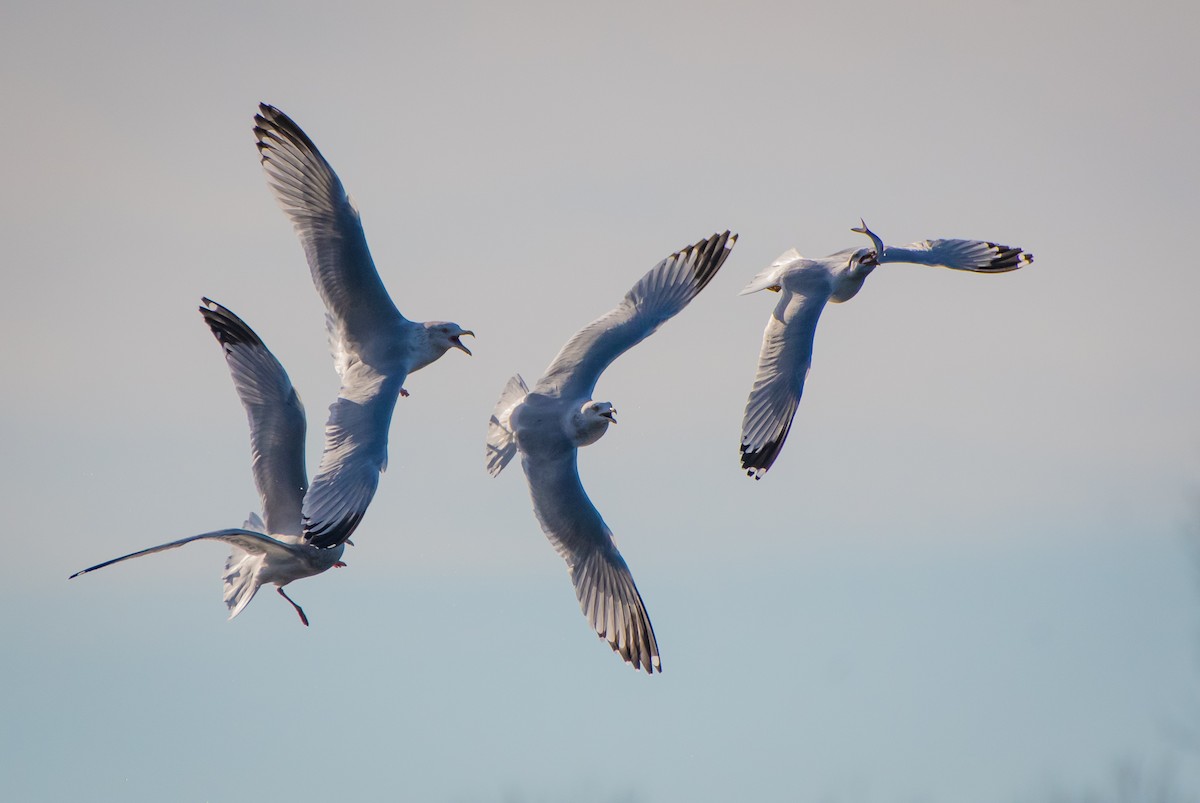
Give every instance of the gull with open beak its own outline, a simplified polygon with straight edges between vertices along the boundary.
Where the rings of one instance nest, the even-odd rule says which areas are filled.
[[[386,468],[388,432],[397,397],[409,395],[404,385],[408,375],[432,363],[452,348],[471,354],[460,337],[475,334],[455,323],[440,321],[417,322],[406,319],[393,303],[372,261],[358,212],[335,172],[310,139],[287,115],[272,106],[260,104],[254,129],[261,161],[276,199],[294,225],[305,252],[314,283],[326,306],[331,348],[342,384],[326,425],[324,451],[318,471],[303,502],[304,540],[316,547],[331,549],[345,542],[359,524],[376,491],[380,473]]]
[[[597,442],[616,421],[613,404],[591,399],[600,374],[618,357],[656,331],[662,324],[682,310],[713,278],[730,253],[738,235],[727,232],[705,239],[664,259],[635,284],[618,306],[578,331],[559,352],[532,391],[518,374],[508,381],[489,422],[485,467],[495,477],[519,451],[537,519],[558,554],[565,560],[582,610],[595,632],[628,663],[649,673],[661,670],[661,660],[653,629],[628,567],[613,541],[612,533],[583,489],[577,468],[577,448]]]
[[[741,465],[748,475],[759,480],[777,459],[793,422],[811,363],[815,329],[827,302],[842,303],[856,296],[867,276],[881,263],[904,262],[981,273],[1001,273],[1015,270],[1032,262],[1033,256],[1023,250],[986,241],[955,239],[928,240],[900,247],[889,247],[861,221],[852,231],[870,237],[874,248],[847,249],[820,259],[803,258],[793,247],[784,253],[740,291],[742,295],[764,290],[782,293],[764,332],[756,376],[745,408],[741,440]]]

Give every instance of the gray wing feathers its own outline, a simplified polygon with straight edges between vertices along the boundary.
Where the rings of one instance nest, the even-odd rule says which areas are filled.
[[[553,459],[545,460],[523,455],[522,464],[528,479],[535,513],[552,546],[566,562],[583,613],[599,636],[628,663],[649,673],[661,670],[661,660],[650,620],[627,565],[617,549],[609,529],[584,491],[577,472],[576,451],[572,450]]]
[[[627,294],[618,306],[577,332],[558,353],[534,391],[570,398],[589,398],[601,373],[620,355],[653,333],[666,321],[678,313],[708,284],[725,261],[738,236],[727,231],[701,241],[670,256],[651,269]]]
[[[903,262],[943,267],[958,270],[987,273],[1001,273],[1018,269],[1032,262],[1034,257],[1021,249],[985,241],[957,239],[937,239],[924,241],[900,247],[886,247],[878,260],[881,264],[889,262]]]
[[[315,284],[329,312],[358,339],[368,339],[373,323],[383,319],[401,317],[385,288],[373,263],[357,211],[347,195],[339,178],[314,144],[288,116],[272,106],[260,104],[254,128],[261,160],[276,199],[293,223],[302,242]]]
[[[272,552],[291,554],[291,546],[263,534],[236,528],[222,530],[199,534],[135,552],[86,568],[70,576],[69,579],[124,561],[180,547],[199,540],[219,540],[238,547],[250,554],[265,554]]]
[[[303,406],[284,368],[250,327],[231,311],[205,297],[199,311],[222,348],[238,395],[246,411],[250,429],[253,476],[262,501],[266,530],[271,533],[299,536],[301,532],[301,506],[307,487],[304,449],[306,424]]]
[[[518,374],[509,379],[495,407],[489,423],[486,447],[485,462],[488,473],[496,477],[510,461],[517,451],[515,436],[511,423],[512,411],[528,396],[529,390],[523,378]]]
[[[819,317],[829,298],[829,293],[806,295],[785,291],[768,322],[763,339],[756,376],[746,406],[742,428],[741,449],[742,466],[749,476],[760,479],[771,466],[781,450],[792,425],[811,363],[814,336]]]
[[[388,431],[396,400],[405,376],[360,376],[370,371],[360,363],[349,370],[340,395],[331,407],[325,431],[325,448],[318,471],[303,501],[304,532],[307,541],[317,547],[328,548],[344,542],[359,524],[378,486],[380,472],[386,468]]]

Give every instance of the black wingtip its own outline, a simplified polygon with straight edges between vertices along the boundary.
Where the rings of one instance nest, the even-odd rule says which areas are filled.
[[[342,519],[313,527],[311,519],[304,517],[303,523],[305,540],[313,546],[324,549],[336,547],[348,540],[360,524],[364,513],[356,510],[346,514]]]
[[[981,272],[991,272],[996,273],[1013,271],[1023,267],[1033,262],[1033,255],[1018,247],[1012,247],[991,242],[985,242],[986,246],[993,252],[992,258]]]
[[[241,318],[224,306],[206,297],[202,297],[202,305],[198,309],[212,333],[221,345],[227,349],[232,346],[248,344],[265,348],[263,341]]]
[[[737,240],[738,235],[727,230],[722,233],[714,235],[678,252],[673,256],[696,256],[695,283],[697,293],[705,288],[725,262]]]
[[[259,103],[259,113],[254,116],[255,124],[253,130],[260,156],[263,160],[267,159],[269,151],[278,147],[277,143],[281,145],[289,145],[302,151],[307,150],[320,157],[320,152],[316,145],[288,115],[277,108],[265,103]]]
[[[748,476],[759,481],[771,467],[780,453],[786,440],[792,424],[790,419],[779,435],[755,450],[749,450],[748,445],[744,443],[740,445],[741,457],[741,466]]]

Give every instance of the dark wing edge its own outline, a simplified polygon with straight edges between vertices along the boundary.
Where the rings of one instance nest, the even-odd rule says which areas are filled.
[[[276,200],[295,227],[304,249],[313,281],[327,309],[341,325],[347,326],[360,337],[366,337],[381,320],[403,319],[385,288],[372,259],[359,215],[337,174],[312,141],[291,118],[277,108],[263,103],[254,119],[254,132],[261,162]]]
[[[654,333],[661,325],[681,311],[709,284],[728,257],[739,236],[726,230],[680,250],[656,264],[630,289],[618,305],[574,334],[561,349],[535,387],[537,392],[573,397],[590,396],[601,374],[616,358]]]
[[[227,308],[205,296],[198,310],[222,349],[238,395],[247,415],[251,438],[252,472],[262,502],[267,531],[298,536],[302,501],[307,488],[305,453],[306,420],[303,405],[282,365],[256,333],[239,317]]]
[[[960,239],[934,239],[899,247],[887,247],[879,258],[880,263],[905,262],[979,273],[1003,273],[1016,270],[1032,263],[1033,255],[1019,248],[988,241]]]
[[[765,328],[754,382],[748,396],[743,419],[740,448],[742,469],[752,478],[760,480],[778,457],[792,427],[810,367],[816,327],[829,296],[825,293],[808,296],[786,291],[772,313]]]
[[[655,635],[643,601],[624,560],[615,549],[610,552],[606,550],[595,550],[580,563],[569,570],[583,614],[598,635],[628,664],[649,674],[662,671],[661,659]]]

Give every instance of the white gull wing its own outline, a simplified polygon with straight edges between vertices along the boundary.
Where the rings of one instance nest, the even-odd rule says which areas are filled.
[[[617,307],[581,329],[565,344],[534,388],[535,392],[571,399],[590,399],[600,374],[620,355],[653,333],[666,321],[682,310],[711,280],[727,258],[738,237],[726,231],[681,250],[660,262],[638,281]]]
[[[571,448],[545,456],[522,453],[522,463],[529,485],[535,513],[550,542],[565,561],[584,615],[599,636],[628,663],[649,673],[661,670],[661,659],[651,623],[627,565],[617,549],[609,529],[582,487],[576,465],[577,449]]]
[[[791,427],[811,364],[814,335],[820,316],[830,297],[829,285],[812,287],[804,292],[795,292],[785,289],[768,322],[764,333],[756,375],[745,409],[741,440],[741,462],[748,475],[758,479],[770,468],[782,448]]]
[[[344,543],[359,524],[375,494],[381,471],[386,469],[388,436],[392,414],[406,374],[384,374],[362,362],[355,361],[345,368],[338,397],[330,407],[330,414],[325,430],[325,447],[318,470],[303,501],[304,538],[315,547],[328,548]]]
[[[510,378],[497,402],[489,422],[485,458],[485,465],[489,474],[494,477],[499,474],[517,452],[516,440],[511,421],[513,411],[528,395],[529,389],[522,377],[518,374]]]
[[[265,561],[273,559],[286,563],[296,560],[301,547],[274,539],[267,535],[244,529],[231,528],[191,536],[132,553],[100,563],[72,574],[69,579],[124,561],[180,547],[196,541],[205,540],[221,541],[235,547],[235,553],[230,555],[226,563],[225,588],[224,599],[229,610],[231,619],[241,612],[253,597],[259,587],[258,574]],[[248,554],[246,558],[236,555],[237,548]]]
[[[372,260],[358,213],[335,172],[306,134],[283,112],[267,104],[260,104],[254,130],[262,164],[275,198],[293,223],[303,245],[314,282],[328,310],[343,331],[358,343],[369,341],[376,327],[404,320],[386,290]]]
[[[942,267],[958,270],[986,273],[1001,273],[1016,270],[1032,262],[1034,256],[1021,249],[985,241],[958,239],[934,239],[897,247],[886,246],[878,257],[879,264],[900,262]]]
[[[267,531],[278,536],[291,536],[298,541],[302,533],[301,508],[307,485],[305,462],[305,444],[306,424],[303,406],[284,368],[253,330],[233,312],[205,297],[199,310],[206,323],[221,346],[238,395],[246,411],[250,430],[253,477],[260,496]]]

